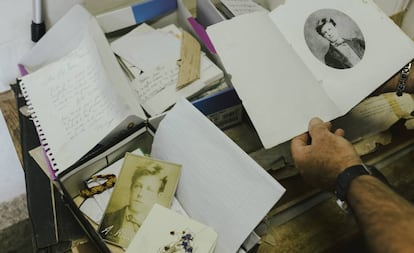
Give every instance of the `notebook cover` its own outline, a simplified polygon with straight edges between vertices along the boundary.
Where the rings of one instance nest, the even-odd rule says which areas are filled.
[[[50,184],[50,180],[28,153],[28,151],[40,145],[37,133],[31,120],[19,111],[19,119],[22,151],[23,155],[23,166],[26,184],[28,210],[32,225],[34,247],[38,249],[47,248],[53,252],[57,251],[62,252],[70,250],[73,240],[85,237],[85,234],[73,216],[69,211],[56,188]],[[16,84],[11,86],[16,96],[17,108],[25,107],[25,100],[20,94],[19,86]]]

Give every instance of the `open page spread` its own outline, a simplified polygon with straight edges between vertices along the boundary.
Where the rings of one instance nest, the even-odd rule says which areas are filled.
[[[322,0],[310,1],[290,0],[268,14],[259,12],[239,16],[208,27],[207,31],[210,36],[227,72],[231,75],[233,84],[254,125],[265,148],[269,148],[286,141],[299,134],[306,131],[309,119],[318,116],[327,122],[344,114],[394,74],[414,57],[414,43],[371,1],[358,1]]]

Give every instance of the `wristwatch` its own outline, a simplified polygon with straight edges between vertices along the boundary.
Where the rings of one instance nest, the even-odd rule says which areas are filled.
[[[335,190],[334,192],[337,198],[337,203],[342,210],[349,212],[349,207],[346,201],[347,196],[351,182],[356,178],[363,175],[369,175],[377,178],[381,181],[388,185],[389,185],[387,180],[382,173],[373,166],[366,165],[362,163],[362,164],[355,165],[347,168],[343,171],[337,176]]]

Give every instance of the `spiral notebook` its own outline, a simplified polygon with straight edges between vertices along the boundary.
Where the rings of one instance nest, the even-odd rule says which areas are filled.
[[[42,145],[49,161],[52,174],[58,176],[99,144],[104,146],[128,131],[144,124],[146,117],[139,104],[132,96],[129,87],[128,81],[111,50],[105,37],[95,19],[82,6],[74,6],[68,14],[57,23],[33,49],[29,59],[23,59],[25,68],[31,73],[21,78],[20,86],[32,117]],[[49,49],[49,53],[44,52],[45,47]]]

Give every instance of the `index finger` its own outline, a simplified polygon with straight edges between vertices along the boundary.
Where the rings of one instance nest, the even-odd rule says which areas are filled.
[[[330,123],[325,123],[319,118],[312,118],[309,123],[309,134],[313,139],[319,135],[325,132],[325,131],[329,131],[330,125]]]

